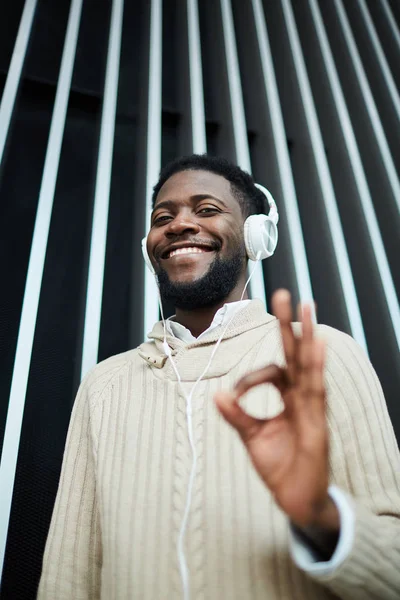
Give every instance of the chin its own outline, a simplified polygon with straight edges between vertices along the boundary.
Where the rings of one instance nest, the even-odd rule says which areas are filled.
[[[208,273],[208,269],[196,270],[191,269],[186,270],[181,268],[175,273],[167,273],[169,279],[171,283],[176,284],[187,284],[195,282],[203,277]]]
[[[237,284],[244,268],[242,253],[238,252],[231,257],[222,261],[219,257],[208,264],[196,265],[182,264],[173,269],[171,264],[166,268],[161,268],[158,274],[160,292],[163,300],[172,303],[175,307],[190,310],[198,309],[216,305],[230,294]]]

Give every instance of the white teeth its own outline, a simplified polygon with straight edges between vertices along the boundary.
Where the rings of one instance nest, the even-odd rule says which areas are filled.
[[[170,252],[169,257],[169,258],[175,255],[182,254],[197,253],[201,253],[206,252],[206,250],[198,247],[186,247],[184,248],[179,248],[174,250]]]

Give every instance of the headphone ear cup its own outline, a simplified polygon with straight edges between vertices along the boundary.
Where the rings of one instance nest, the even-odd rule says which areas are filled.
[[[155,275],[155,271],[149,257],[147,249],[147,236],[142,239],[141,244],[143,257],[146,264],[152,274]]]
[[[244,239],[248,257],[253,261],[267,258],[273,255],[277,245],[278,239],[278,231],[276,223],[271,218],[266,215],[251,215],[246,220],[244,224]]]

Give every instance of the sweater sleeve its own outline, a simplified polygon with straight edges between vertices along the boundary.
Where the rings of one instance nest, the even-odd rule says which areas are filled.
[[[351,550],[339,566],[331,573],[313,573],[311,577],[328,588],[343,600],[394,600],[400,597],[400,455],[380,383],[371,365],[361,349],[349,336],[330,330],[328,336],[326,376],[328,399],[327,415],[330,433],[331,475],[333,481],[346,493],[353,507],[355,516],[353,544]]]
[[[38,593],[37,600],[94,600],[100,597],[101,560],[102,562],[100,525],[96,495],[96,487],[93,439],[91,433],[91,419],[87,377],[79,389],[72,413],[65,449],[59,486],[44,555],[42,573]]]

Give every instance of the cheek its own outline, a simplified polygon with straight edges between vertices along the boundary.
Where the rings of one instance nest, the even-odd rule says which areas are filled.
[[[244,238],[244,229],[239,225],[231,230],[226,236],[226,249],[229,254],[240,252],[246,255],[245,245]]]

